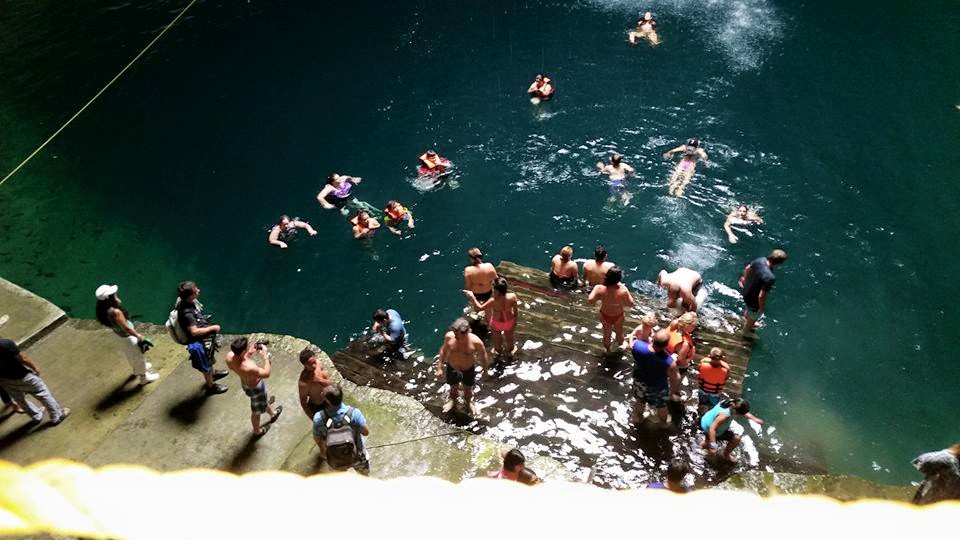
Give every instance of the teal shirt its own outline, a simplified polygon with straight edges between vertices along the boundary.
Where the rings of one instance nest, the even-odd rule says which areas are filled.
[[[720,413],[727,415],[727,418],[718,427],[716,431],[716,435],[721,435],[727,431],[733,419],[733,414],[730,407],[722,407],[721,403],[719,403],[703,415],[701,422],[701,427],[704,433],[708,433],[710,427],[714,422],[717,417]]]

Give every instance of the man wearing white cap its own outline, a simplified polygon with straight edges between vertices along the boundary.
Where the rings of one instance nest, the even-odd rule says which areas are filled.
[[[160,375],[150,371],[151,365],[146,359],[144,354],[153,344],[148,338],[137,332],[129,318],[129,312],[124,308],[117,294],[118,286],[104,284],[97,288],[95,294],[97,301],[95,313],[98,321],[105,326],[111,329],[126,341],[123,348],[134,375],[138,377],[140,386],[156,381]]]

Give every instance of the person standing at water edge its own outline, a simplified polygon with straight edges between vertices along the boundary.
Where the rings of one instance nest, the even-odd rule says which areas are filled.
[[[245,393],[250,398],[251,410],[251,422],[254,435],[258,437],[265,434],[282,413],[283,408],[280,404],[274,409],[271,404],[272,399],[268,395],[264,379],[269,378],[272,372],[271,355],[267,349],[265,341],[257,341],[251,344],[246,337],[241,337],[234,340],[231,344],[231,349],[226,358],[226,365],[239,376]],[[254,353],[259,353],[263,360],[263,368],[259,367],[252,357]],[[269,413],[270,419],[266,425],[261,426],[261,417],[262,413]]]
[[[645,313],[640,320],[640,324],[634,329],[629,337],[629,341],[628,345],[632,347],[634,341],[637,340],[645,341],[649,342],[652,337],[654,331],[658,324],[657,316],[653,313]]]
[[[518,315],[518,300],[515,293],[508,292],[508,283],[505,278],[499,277],[494,282],[493,288],[494,296],[482,304],[477,300],[475,294],[468,290],[463,291],[478,311],[491,310],[491,316],[489,323],[490,329],[493,335],[494,347],[494,353],[500,355],[506,355],[511,361],[516,351],[515,340],[515,332]]]
[[[701,147],[701,143],[699,139],[695,138],[691,138],[686,143],[668,151],[663,154],[664,159],[670,159],[674,153],[683,152],[683,157],[676,167],[669,181],[669,193],[674,196],[681,197],[687,185],[691,180],[694,175],[697,161],[701,159],[708,162],[708,155]]]
[[[775,275],[772,270],[787,260],[787,255],[785,251],[776,248],[766,257],[761,257],[754,260],[744,268],[743,273],[738,282],[739,286],[743,289],[743,296],[746,307],[744,314],[744,324],[743,331],[748,332],[752,330],[757,322],[763,314],[769,293],[775,282]]]
[[[485,347],[481,339],[471,332],[468,321],[463,318],[457,318],[452,324],[449,330],[444,336],[435,369],[436,377],[443,378],[450,387],[449,394],[449,399],[444,405],[442,411],[446,413],[452,410],[460,394],[460,388],[462,384],[465,405],[472,415],[480,414],[472,400],[473,388],[475,384],[477,363],[482,367],[483,375],[486,375],[489,364]]]
[[[27,355],[20,350],[16,343],[8,339],[0,338],[0,387],[30,416],[32,423],[39,423],[43,418],[44,409],[49,415],[51,425],[59,425],[71,412],[70,408],[61,408],[50,392],[45,383],[40,377],[38,368]],[[33,395],[44,407],[39,409],[30,401],[26,400],[26,395]]]
[[[220,325],[210,324],[207,316],[203,313],[198,301],[200,289],[193,281],[184,281],[178,287],[177,319],[178,323],[190,342],[187,346],[193,368],[201,372],[204,376],[206,392],[211,395],[216,394],[221,394],[227,391],[229,387],[213,382],[228,375],[227,370],[213,370],[214,358],[218,336],[221,329]]]
[[[745,226],[752,224],[762,224],[763,220],[755,211],[749,210],[747,206],[742,205],[730,212],[725,221],[723,227],[728,237],[729,243],[737,243],[738,237],[734,234],[731,225],[737,225]]]
[[[699,406],[711,408],[719,403],[723,389],[729,377],[729,366],[724,360],[726,355],[719,347],[714,347],[710,350],[709,357],[701,359],[698,370],[698,402]]]
[[[696,311],[698,307],[696,297],[702,284],[702,278],[699,272],[681,266],[673,272],[668,272],[663,268],[658,274],[656,285],[667,290],[668,295],[666,307],[671,308],[675,307],[678,297],[681,301],[681,307],[688,311]]]
[[[689,366],[695,355],[696,351],[692,336],[692,332],[696,327],[698,320],[696,313],[692,312],[686,312],[680,317],[671,322],[667,329],[670,334],[670,340],[667,347],[668,352],[676,355],[676,360],[681,376],[685,376],[688,370]]]
[[[373,339],[387,344],[385,354],[391,358],[395,358],[402,355],[402,350],[406,344],[407,334],[402,317],[396,310],[390,309],[378,309],[372,314],[373,323],[370,330],[374,334]]]
[[[353,191],[354,187],[362,181],[362,177],[353,177],[336,173],[332,173],[328,178],[326,184],[317,195],[317,199],[320,205],[326,209],[338,209],[345,217],[350,212],[344,207],[354,198]]]
[[[295,228],[305,229],[311,237],[318,233],[308,223],[298,220],[292,220],[286,215],[281,215],[279,221],[271,230],[268,237],[268,243],[279,246],[282,250],[288,247],[286,241]]]
[[[352,468],[361,475],[369,476],[370,466],[364,437],[370,433],[366,419],[359,409],[344,404],[342,390],[338,385],[331,385],[325,391],[325,407],[313,417],[313,435],[322,457],[332,469],[340,471]]]
[[[666,350],[670,335],[666,330],[660,330],[655,333],[651,343],[636,339],[631,349],[634,360],[633,375],[633,396],[635,400],[632,419],[636,423],[641,422],[646,405],[650,405],[655,408],[660,419],[665,422],[668,417],[667,403],[671,399],[680,400],[680,376],[675,360]]]
[[[102,285],[96,289],[95,294],[97,300],[95,311],[97,320],[118,334],[125,342],[123,346],[125,356],[133,371],[133,375],[139,378],[139,384],[142,386],[155,381],[159,378],[159,374],[150,371],[151,365],[146,359],[144,354],[148,348],[153,346],[152,342],[136,331],[126,309],[122,307],[121,301],[117,293],[118,289],[117,285]]]
[[[477,302],[482,304],[491,298],[493,293],[492,289],[494,280],[498,277],[495,267],[490,263],[482,262],[483,253],[476,246],[468,250],[468,255],[472,264],[464,268],[464,289],[471,291],[476,298]],[[485,319],[489,324],[490,316],[490,309],[485,309],[484,314]]]
[[[574,252],[572,246],[569,245],[562,248],[559,253],[552,258],[551,263],[551,269],[549,275],[550,284],[554,289],[563,290],[573,290],[582,284],[579,279],[579,268],[572,258]]]
[[[594,259],[586,261],[583,266],[583,276],[588,286],[592,287],[602,283],[607,271],[614,266],[613,262],[607,261],[607,251],[603,245],[598,245],[595,249]]]
[[[611,353],[611,334],[615,333],[617,346],[622,345],[624,337],[623,326],[625,315],[625,309],[632,308],[635,302],[626,286],[621,283],[622,277],[622,271],[614,265],[605,275],[603,284],[595,286],[589,295],[588,302],[592,304],[600,302],[599,314],[603,331],[603,343],[606,353]]]
[[[727,445],[722,454],[723,459],[736,463],[738,458],[732,456],[732,452],[741,443],[743,428],[737,422],[733,421],[734,416],[742,416],[759,424],[763,424],[763,420],[750,413],[750,404],[747,400],[740,398],[734,398],[721,401],[701,417],[701,430],[707,435],[700,447],[707,449],[708,456],[714,456],[718,448],[718,441],[726,441]]]
[[[640,20],[637,23],[636,30],[629,32],[628,39],[631,44],[637,44],[638,40],[642,38],[648,39],[651,45],[659,45],[659,38],[656,31],[657,23],[650,11],[644,13]]]
[[[912,501],[915,504],[925,505],[947,500],[960,500],[960,442],[947,449],[923,454],[916,458],[912,463],[925,477],[918,489]]]
[[[608,182],[612,190],[619,191],[624,205],[629,204],[630,196],[625,187],[624,181],[627,175],[631,175],[635,173],[635,169],[626,163],[622,163],[622,158],[619,154],[615,153],[611,155],[609,164],[605,164],[601,161],[596,164],[597,168],[602,174],[606,174],[609,178]]]
[[[317,357],[316,352],[307,347],[299,354],[299,359],[303,367],[298,380],[298,393],[301,406],[307,416],[312,420],[315,414],[321,410],[325,404],[325,389],[332,384],[331,378]]]

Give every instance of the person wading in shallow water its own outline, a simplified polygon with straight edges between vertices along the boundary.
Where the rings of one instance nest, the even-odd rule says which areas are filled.
[[[464,269],[464,289],[472,292],[479,303],[483,304],[492,297],[493,291],[492,289],[494,280],[498,277],[495,267],[491,264],[483,261],[483,254],[478,247],[473,247],[467,251],[471,264]],[[483,311],[485,320],[489,323],[491,314],[489,306]]]
[[[573,247],[568,245],[562,248],[559,253],[552,258],[551,263],[551,269],[549,275],[550,284],[554,289],[563,290],[574,290],[582,284],[579,278],[579,269],[576,262],[572,261],[573,251]]]
[[[518,300],[516,294],[508,291],[508,283],[505,278],[499,277],[493,282],[494,297],[481,304],[470,290],[463,291],[473,304],[475,309],[481,311],[490,309],[491,315],[489,324],[493,337],[494,346],[493,353],[499,355],[504,355],[511,361],[516,352],[515,339],[515,332],[518,315]]]
[[[623,325],[625,318],[625,310],[634,306],[635,302],[626,286],[621,283],[622,271],[614,265],[605,275],[603,284],[595,286],[589,295],[588,302],[592,304],[600,302],[599,315],[603,330],[603,343],[606,353],[611,353],[611,334],[616,334],[616,343],[618,347],[623,343],[624,337]]]
[[[489,363],[485,347],[481,339],[471,332],[468,321],[462,317],[453,322],[448,332],[444,335],[443,342],[435,369],[437,378],[445,378],[446,383],[450,386],[448,400],[444,405],[442,411],[446,413],[452,410],[460,394],[460,388],[462,384],[465,407],[473,415],[479,415],[479,410],[472,401],[476,375],[476,365],[480,364],[484,376],[486,376]]]
[[[583,276],[587,286],[592,287],[602,283],[607,271],[616,264],[607,260],[607,251],[603,245],[598,245],[595,249],[594,259],[586,261],[583,266]]]
[[[733,421],[734,416],[742,416],[759,424],[763,424],[763,420],[750,413],[750,404],[747,400],[740,398],[724,399],[701,417],[701,429],[706,436],[700,447],[706,449],[709,457],[715,455],[718,448],[718,441],[726,441],[727,444],[721,455],[723,459],[735,463],[739,460],[731,454],[741,442],[743,429],[737,422]]]
[[[767,257],[761,257],[754,260],[745,267],[738,283],[743,290],[743,297],[746,308],[744,315],[744,325],[742,331],[747,334],[753,330],[757,321],[762,317],[769,293],[775,283],[776,277],[772,270],[787,260],[787,255],[785,251],[775,248]]]
[[[643,419],[643,414],[647,404],[655,408],[660,419],[665,422],[668,418],[668,400],[673,399],[679,401],[680,383],[679,371],[673,358],[666,350],[669,339],[669,332],[660,329],[654,334],[651,343],[639,340],[634,341],[632,348],[632,355],[634,359],[633,376],[633,396],[635,400],[632,419],[635,424],[639,424]]]

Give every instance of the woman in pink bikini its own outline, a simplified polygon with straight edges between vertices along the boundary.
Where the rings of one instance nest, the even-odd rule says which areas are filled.
[[[681,145],[663,154],[664,159],[670,159],[674,153],[683,152],[683,157],[674,170],[669,183],[669,193],[674,196],[681,197],[687,185],[691,180],[695,172],[697,160],[702,158],[705,162],[708,161],[708,154],[702,149],[700,140],[696,138],[690,138],[685,145]]]
[[[611,353],[611,334],[615,333],[618,346],[623,343],[624,337],[623,325],[625,317],[625,309],[633,306],[635,302],[626,286],[621,283],[622,277],[622,271],[619,267],[615,266],[609,269],[602,284],[595,286],[589,295],[588,302],[592,304],[600,301],[600,318],[603,330],[603,344],[606,352]]]
[[[493,335],[494,347],[493,353],[506,356],[511,361],[516,351],[515,340],[515,331],[518,314],[518,300],[515,293],[508,292],[508,283],[505,278],[497,277],[493,284],[493,296],[482,303],[478,301],[474,293],[469,290],[463,290],[464,294],[468,297],[477,311],[491,310],[489,325]]]

